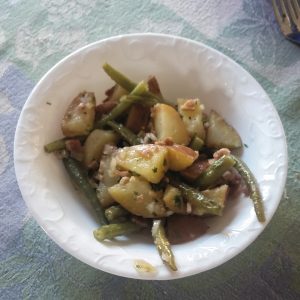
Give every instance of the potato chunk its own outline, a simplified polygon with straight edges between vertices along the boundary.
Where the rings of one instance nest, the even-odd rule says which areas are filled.
[[[197,202],[192,202],[191,200],[192,210],[192,214],[199,215],[210,214],[222,216],[223,210],[228,193],[228,185],[222,185],[222,186],[214,188],[215,189],[209,189],[202,191],[201,192],[204,197],[205,197],[203,201]]]
[[[188,145],[190,138],[188,134],[187,130],[179,114],[172,106],[160,103],[155,105],[153,109],[153,115],[154,126],[158,140],[164,140],[168,138],[172,139],[174,143],[184,145]]]
[[[183,199],[183,198],[179,189],[170,185],[168,185],[166,189],[163,197],[163,201],[166,207],[175,213],[184,214],[186,214],[187,213],[186,204]]]
[[[119,150],[117,156],[117,165],[121,167],[126,170],[134,172],[142,176],[147,180],[152,183],[158,183],[163,177],[167,169],[167,148],[162,146],[150,144],[148,145],[138,145],[129,147],[125,147]]]
[[[242,146],[242,142],[240,137],[236,130],[231,126],[216,112],[212,110],[209,116],[209,126],[207,130],[206,143],[207,146],[213,148],[228,148],[232,149],[234,148],[238,148]]]
[[[179,145],[174,145],[170,146],[167,146],[168,152],[168,166],[170,170],[175,171],[180,171],[185,169],[191,165],[192,165],[194,161],[198,158],[199,154],[197,151],[192,150],[192,149],[185,146]]]
[[[84,144],[84,163],[87,167],[93,160],[99,161],[101,157],[104,147],[106,144],[115,145],[119,139],[118,135],[114,132],[109,130],[105,130],[95,129],[89,135],[86,140]]]
[[[86,92],[82,92],[73,100],[67,109],[61,124],[62,131],[65,136],[70,137],[82,135],[86,135],[92,130],[94,122],[95,116],[95,108],[96,104],[95,97],[93,93]]]
[[[179,99],[177,100],[178,106],[178,110],[180,114],[188,132],[191,137],[196,136],[197,136],[203,140],[205,139],[205,129],[203,123],[203,118],[202,107],[201,103],[199,99]]]
[[[141,178],[136,176],[132,176],[126,180],[122,179],[119,184],[117,184],[109,188],[108,191],[114,200],[131,213],[135,215],[145,217],[143,218],[148,218],[163,217],[167,216],[167,211],[162,202],[159,193],[152,190],[151,186],[148,182]]]

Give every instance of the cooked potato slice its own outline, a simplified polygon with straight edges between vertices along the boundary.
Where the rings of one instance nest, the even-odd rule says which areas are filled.
[[[168,138],[172,139],[174,143],[183,145],[187,145],[190,140],[187,130],[179,114],[172,106],[160,103],[155,105],[153,109],[153,116],[154,126],[158,140],[164,140]]]
[[[117,165],[125,169],[136,173],[142,176],[147,180],[152,183],[158,183],[163,177],[167,169],[167,148],[162,146],[150,144],[148,145],[138,145],[129,147],[125,147],[119,150],[117,156]]]
[[[95,116],[95,108],[96,104],[95,97],[93,93],[86,92],[82,92],[73,100],[67,109],[61,124],[62,131],[65,136],[69,137],[82,135],[86,135],[92,130],[94,122]]]
[[[192,210],[192,214],[198,215],[202,215],[207,214],[210,210],[212,214],[221,216],[223,212],[223,210],[227,196],[228,192],[228,185],[223,185],[221,186],[213,189],[209,189],[202,191],[201,192],[205,198],[203,202],[200,201],[198,204],[191,202]]]
[[[197,151],[192,150],[192,149],[185,146],[179,145],[173,145],[171,146],[166,146],[168,150],[168,168],[173,171],[180,171],[185,169],[191,165],[192,165],[194,161],[198,158],[199,154]]]
[[[118,182],[120,178],[116,173],[116,168],[115,149],[117,149],[110,145],[105,145],[101,159],[99,170],[99,178],[101,178],[101,180],[97,189],[97,196],[100,202],[103,207],[107,207],[114,203],[114,201],[110,194],[108,192],[108,188],[118,183]]]
[[[117,134],[115,132],[108,130],[94,129],[89,135],[86,140],[84,144],[84,162],[85,166],[89,166],[90,163],[94,160],[98,161],[101,157],[104,147],[106,144],[115,145],[117,142],[119,138]]]
[[[207,146],[213,148],[223,148],[223,147],[232,149],[234,148],[238,148],[242,146],[242,142],[240,137],[236,130],[231,126],[216,112],[212,110],[209,116],[209,126],[207,130],[206,143]]]
[[[113,199],[130,212],[135,215],[144,217],[145,218],[163,217],[167,216],[167,211],[162,202],[159,193],[152,190],[151,186],[148,182],[141,178],[136,176],[131,176],[130,179],[128,177],[121,180],[120,183],[113,186],[108,189],[109,192]]]
[[[179,189],[170,185],[168,185],[166,189],[163,197],[163,201],[166,207],[175,213],[184,214],[188,213],[187,212],[186,208],[186,204],[183,199],[183,198]]]
[[[180,114],[188,132],[191,137],[196,136],[197,136],[203,140],[205,139],[205,129],[203,123],[203,118],[202,107],[201,103],[199,99],[179,99],[177,100],[178,106],[178,110]]]

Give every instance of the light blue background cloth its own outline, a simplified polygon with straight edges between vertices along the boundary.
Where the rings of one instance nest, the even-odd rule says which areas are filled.
[[[252,0],[185,0],[125,0],[121,1],[87,0],[40,0],[0,0],[0,232],[0,299],[196,299],[300,299],[300,201],[300,159],[299,155],[300,123],[300,48],[284,39],[275,21],[270,1]],[[46,71],[67,54],[91,42],[114,35],[135,32],[157,32],[178,35],[200,41],[221,51],[239,63],[254,76],[270,96],[279,113],[287,135],[289,156],[289,169],[286,189],[280,205],[273,219],[258,239],[241,254],[218,268],[188,278],[166,282],[125,279],[96,270],[71,257],[50,240],[29,214],[17,186],[13,163],[13,142],[16,125],[21,109],[34,85]]]

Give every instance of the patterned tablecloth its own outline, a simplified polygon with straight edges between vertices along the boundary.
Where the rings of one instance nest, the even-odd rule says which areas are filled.
[[[279,31],[272,12],[271,1],[253,0],[110,0],[0,0],[0,232],[0,299],[201,299],[300,299],[300,201],[300,159],[299,155],[300,125],[300,47],[285,40]],[[13,163],[13,141],[16,124],[23,105],[34,85],[46,71],[62,58],[74,50],[91,42],[110,36],[134,32],[157,32],[178,35],[200,41],[221,51],[235,60],[251,73],[269,94],[281,117],[287,136],[289,151],[289,169],[286,189],[280,205],[273,219],[260,237],[240,255],[223,265],[210,271],[188,278],[166,282],[133,280],[115,276],[93,269],[67,254],[48,238],[27,211],[16,182]]]

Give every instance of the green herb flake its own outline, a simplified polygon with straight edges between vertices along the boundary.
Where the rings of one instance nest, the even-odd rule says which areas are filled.
[[[244,147],[248,148],[248,145],[244,143]]]
[[[157,173],[157,169],[158,171],[157,167],[156,167],[152,169],[153,173]]]
[[[182,202],[182,197],[180,195],[176,195],[174,198],[174,202],[177,207],[180,207]]]
[[[136,196],[138,196],[140,194],[136,191],[135,191],[132,193]]]

